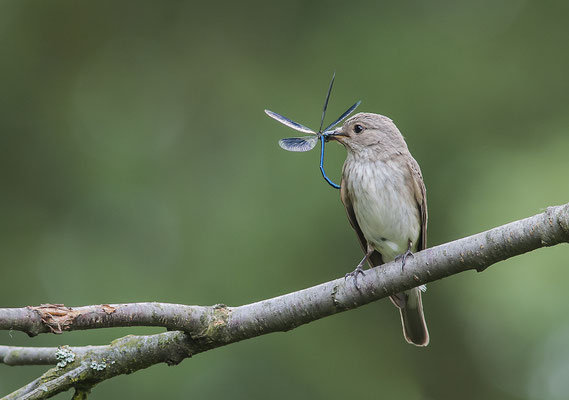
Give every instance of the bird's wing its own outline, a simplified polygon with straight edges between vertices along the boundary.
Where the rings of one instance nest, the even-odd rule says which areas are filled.
[[[408,165],[412,178],[415,197],[420,211],[421,221],[421,232],[418,247],[418,251],[427,248],[427,222],[428,216],[427,212],[426,189],[420,168],[416,160],[411,157]]]
[[[367,253],[367,241],[359,225],[353,208],[353,204],[351,198],[347,185],[344,179],[342,179],[340,193],[342,202],[345,208],[347,215],[349,221],[352,227],[355,231],[357,235],[364,254]],[[377,266],[383,264],[382,255],[378,251],[374,251],[369,258],[368,261],[371,267]]]

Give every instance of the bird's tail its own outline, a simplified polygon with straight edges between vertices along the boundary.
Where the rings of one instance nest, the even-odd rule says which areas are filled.
[[[424,316],[421,295],[421,291],[418,287],[391,297],[392,302],[399,308],[403,330],[404,337],[408,343],[423,347],[428,345],[429,341],[429,335]]]

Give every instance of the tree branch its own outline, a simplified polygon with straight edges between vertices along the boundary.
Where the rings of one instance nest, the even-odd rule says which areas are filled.
[[[458,240],[421,251],[408,261],[403,272],[399,263],[392,262],[371,269],[359,279],[360,290],[356,289],[351,280],[338,279],[296,292],[239,307],[220,305],[208,307],[158,303],[144,303],[91,306],[73,308],[57,305],[8,309],[0,309],[0,329],[21,330],[31,336],[46,332],[61,333],[65,331],[124,326],[160,326],[184,332],[169,332],[148,336],[128,336],[113,342],[108,346],[98,346],[82,353],[79,349],[73,362],[67,366],[51,369],[40,379],[43,383],[58,380],[57,389],[45,391],[32,383],[9,396],[28,388],[27,394],[35,393],[45,398],[72,387],[91,386],[101,381],[120,374],[132,372],[160,362],[175,364],[194,354],[242,340],[277,331],[286,331],[315,320],[340,312],[345,311],[411,288],[471,269],[482,271],[496,262],[546,246],[550,246],[569,241],[569,204],[549,208],[543,213]],[[37,351],[37,356],[28,355],[35,351],[28,347],[19,357],[9,348],[0,346],[3,363],[9,361],[11,365],[22,364],[29,360],[53,360],[45,348]],[[101,370],[83,367],[102,363],[106,366]],[[83,368],[70,379],[63,377],[79,368]]]
[[[64,331],[116,327],[147,326],[159,326],[174,330],[181,330],[194,331],[204,326],[200,321],[204,314],[211,310],[211,307],[193,306],[174,304],[149,302],[149,303],[115,304],[111,305],[105,304],[71,308],[60,304],[46,304],[21,308],[10,308],[0,309],[0,330],[16,330],[25,332],[32,337],[42,333],[63,333]]]
[[[25,365],[55,365],[60,361],[56,353],[61,350],[61,348],[53,347],[29,347],[7,346],[0,346],[0,362],[10,366]],[[67,349],[75,354],[75,355],[82,356],[90,351],[103,351],[109,346],[83,346],[81,347],[64,347]]]
[[[74,353],[75,348],[62,348],[53,350],[63,350],[59,359],[61,364],[49,370],[33,382],[3,398],[7,399],[41,399],[48,398],[74,387],[84,391],[102,381],[118,375],[130,373],[150,366],[154,364],[165,362],[170,365],[175,364],[192,355],[191,342],[184,333],[175,331],[146,336],[134,336],[130,335],[116,340],[107,346],[93,346],[88,349],[82,348],[79,354]]]

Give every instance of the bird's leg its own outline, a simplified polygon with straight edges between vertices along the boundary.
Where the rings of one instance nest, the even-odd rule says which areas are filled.
[[[365,263],[372,253],[373,253],[374,249],[368,244],[368,248],[366,253],[362,260],[360,262],[356,267],[354,271],[350,272],[345,275],[345,280],[349,277],[353,277],[354,279],[354,283],[357,290],[361,289],[360,288],[357,282],[358,273],[359,274],[365,275],[363,268],[364,263]]]
[[[404,270],[404,267],[406,263],[406,261],[408,257],[412,257],[413,259],[414,255],[412,251],[411,250],[412,246],[412,242],[410,239],[408,242],[408,247],[404,254],[399,255],[394,259],[396,262],[400,260],[402,261],[402,270]]]

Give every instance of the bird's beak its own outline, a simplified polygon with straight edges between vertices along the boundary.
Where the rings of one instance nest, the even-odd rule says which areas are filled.
[[[342,131],[342,128],[337,128],[339,129],[336,129],[327,133],[326,135],[326,139],[328,140],[332,140],[341,141],[343,137],[347,137],[348,135]]]

